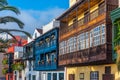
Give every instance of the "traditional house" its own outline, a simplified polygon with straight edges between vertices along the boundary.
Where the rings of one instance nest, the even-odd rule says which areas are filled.
[[[42,80],[64,80],[64,69],[63,67],[59,67],[58,65],[58,61],[59,47],[58,49],[59,45],[58,41],[59,35],[59,27],[58,29],[59,24],[57,20],[56,22],[55,20],[51,22],[50,23],[43,27],[43,29],[44,35],[43,33],[40,37],[36,38],[34,43],[35,45],[35,57],[34,70],[40,71],[41,78],[39,79]]]
[[[110,18],[110,11],[118,7],[118,0],[70,0],[70,8],[60,16],[56,19],[60,21],[59,42],[59,62],[58,60],[59,66],[65,66],[65,73],[66,79],[64,80],[119,80],[120,75],[117,72],[117,68],[112,59],[112,24]]]
[[[34,31],[33,35],[31,39],[28,38],[28,43],[25,45],[24,46],[23,51],[24,55],[23,53],[23,58],[22,58],[24,61],[24,69],[22,71],[22,80],[39,80],[40,78],[40,72],[39,71],[35,71],[33,70],[34,66],[35,56],[35,48],[34,50],[35,46],[34,40],[38,37],[42,35],[42,29],[40,29],[36,28]]]

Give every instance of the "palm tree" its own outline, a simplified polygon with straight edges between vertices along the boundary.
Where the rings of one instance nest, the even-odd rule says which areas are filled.
[[[3,16],[5,17],[0,17],[0,24],[5,24],[9,22],[13,22],[17,23],[20,29],[23,29],[24,23],[22,22],[18,19],[14,17],[10,16]],[[0,0],[0,11],[7,10],[9,10],[17,14],[20,14],[20,12],[16,7],[10,6],[8,5],[7,0]],[[10,32],[21,32],[25,34],[29,37],[31,37],[31,35],[27,32],[22,30],[12,29],[6,29],[0,28],[0,33],[6,33],[13,37],[15,39],[14,35]]]

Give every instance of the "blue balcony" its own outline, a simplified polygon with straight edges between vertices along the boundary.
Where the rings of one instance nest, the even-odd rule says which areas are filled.
[[[58,62],[41,62],[43,61],[36,63],[34,69],[34,70],[41,71],[51,70],[55,70],[57,67],[56,63]]]
[[[43,71],[49,70],[53,70],[57,69],[57,64],[58,66],[57,61],[58,56],[57,58],[58,54],[58,28],[56,28],[44,34],[36,39],[35,40],[35,57],[34,70]]]

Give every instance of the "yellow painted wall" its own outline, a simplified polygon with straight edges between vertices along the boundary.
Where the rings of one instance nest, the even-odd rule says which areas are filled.
[[[111,66],[111,74],[115,74],[115,80],[120,80],[120,74],[118,74],[116,65],[115,64],[112,64],[108,65],[104,65],[94,66],[90,66],[76,67],[66,67],[66,69],[67,77],[66,75],[67,79],[68,80],[69,77],[67,76],[70,74],[75,74],[75,80],[79,80],[79,75],[80,73],[84,73],[84,80],[90,80],[90,71],[99,71],[99,80],[102,80],[102,75],[105,74],[105,67],[107,66]]]

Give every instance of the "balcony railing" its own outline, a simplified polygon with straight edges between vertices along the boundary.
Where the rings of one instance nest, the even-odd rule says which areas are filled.
[[[66,33],[72,32],[70,31],[85,24],[92,20],[93,20],[99,16],[106,12],[106,9],[104,5],[103,7],[99,8],[92,12],[84,16],[84,17],[77,21],[72,24],[73,25],[68,26],[60,25],[66,27],[66,28],[61,30],[60,34],[63,35]]]
[[[90,63],[92,62],[106,60],[107,58],[107,53],[106,46],[108,45],[104,44],[102,45],[101,45],[87,49],[82,50],[75,52],[65,54],[61,55],[59,55],[59,65],[70,65],[75,64]]]
[[[53,70],[57,68],[57,62],[55,61],[49,61],[51,62],[45,61],[39,61],[39,62],[35,64],[34,69],[37,70],[43,70],[41,71],[48,70]]]
[[[18,59],[22,59],[23,55],[23,52],[15,52],[14,54],[14,58],[15,60]]]

